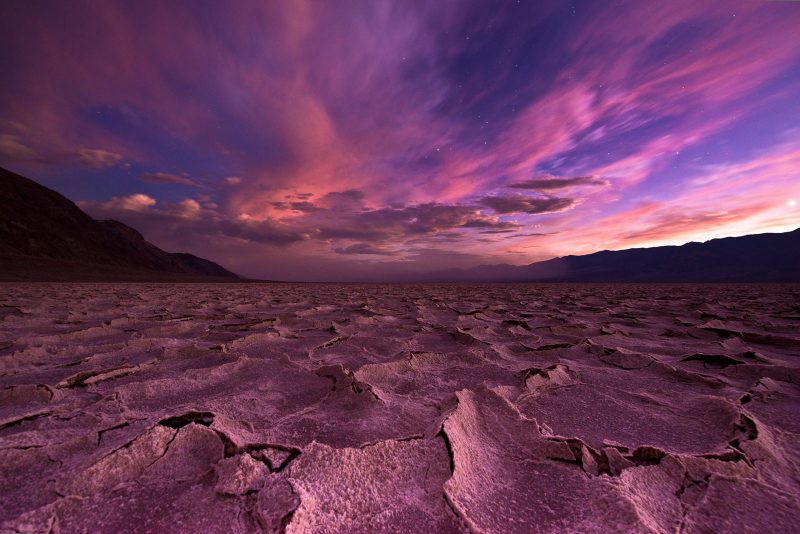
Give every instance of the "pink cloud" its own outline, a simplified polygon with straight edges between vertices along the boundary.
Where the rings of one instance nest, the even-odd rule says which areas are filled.
[[[91,168],[100,169],[113,166],[121,162],[123,158],[122,155],[112,152],[100,149],[80,149],[78,152],[78,157],[83,164]]]
[[[107,201],[100,204],[103,209],[111,211],[121,210],[128,211],[143,212],[156,205],[157,200],[145,194],[139,193],[120,197],[114,197]],[[83,207],[87,206],[86,202],[78,203]]]

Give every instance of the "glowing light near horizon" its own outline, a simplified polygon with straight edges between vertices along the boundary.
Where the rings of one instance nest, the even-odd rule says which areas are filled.
[[[791,207],[796,207],[797,203],[798,202],[794,199],[790,199],[787,203],[788,206]]]

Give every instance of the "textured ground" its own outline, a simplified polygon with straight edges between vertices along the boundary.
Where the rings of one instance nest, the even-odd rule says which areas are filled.
[[[271,285],[62,285],[0,285],[0,530],[27,531],[326,532],[521,532],[544,531],[719,532],[796,531],[800,516],[800,286],[464,285],[443,286]]]

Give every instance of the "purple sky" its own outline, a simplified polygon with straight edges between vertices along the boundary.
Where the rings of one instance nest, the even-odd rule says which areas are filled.
[[[349,1],[105,1],[101,2],[4,0],[0,9],[0,164],[66,194],[93,216],[125,221],[165,250],[194,252],[251,277],[329,281],[390,278],[396,273],[493,263],[521,264],[562,255],[800,228],[800,2],[674,1],[589,2]]]

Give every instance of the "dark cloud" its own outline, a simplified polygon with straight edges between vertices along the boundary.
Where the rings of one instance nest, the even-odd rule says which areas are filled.
[[[534,232],[535,233],[528,233],[518,234],[514,236],[505,236],[508,237],[539,237],[553,235],[559,233],[557,232],[538,233]]]
[[[139,178],[142,182],[157,184],[175,184],[193,187],[200,187],[200,184],[187,177],[174,174],[161,172],[154,172],[152,173],[148,173],[142,174]]]
[[[289,210],[303,212],[309,212],[323,210],[311,202],[306,201],[292,202],[282,202],[273,202],[272,205],[276,208],[280,210]]]
[[[334,192],[327,193],[323,198],[325,200],[334,201],[341,200],[354,201],[358,201],[363,200],[365,196],[364,192],[354,189],[349,190]]]
[[[483,228],[507,231],[512,231],[521,225],[511,222],[506,222],[488,218],[474,218],[466,221],[461,227],[468,228]]]
[[[362,222],[372,225],[381,226],[394,229],[405,235],[416,235],[434,233],[438,231],[447,230],[463,225],[467,219],[475,214],[475,207],[460,205],[447,205],[435,203],[426,203],[398,208],[385,208],[363,212],[359,217]]]
[[[321,205],[339,208],[352,208],[362,206],[365,198],[364,192],[357,190],[348,190],[344,191],[326,193],[320,200]]]
[[[209,225],[209,230],[217,230],[224,235],[237,238],[256,243],[283,246],[289,245],[307,239],[307,234],[294,228],[283,225],[275,221],[268,219],[263,221],[225,220]]]
[[[390,238],[392,234],[385,229],[367,228],[359,228],[353,224],[349,224],[345,221],[330,221],[328,226],[317,227],[314,232],[315,237],[323,240],[336,239],[355,239],[367,241],[382,241]]]
[[[552,176],[545,176],[525,181],[509,184],[507,187],[511,188],[537,190],[554,190],[577,186],[602,186],[609,185],[607,181],[590,176],[581,176],[569,178],[563,178]]]
[[[440,236],[445,233],[464,228],[499,229],[517,228],[517,224],[501,221],[496,218],[480,214],[480,208],[472,205],[430,203],[407,205],[397,205],[374,209],[365,209],[363,202],[364,194],[356,190],[342,192],[330,193],[321,198],[318,204],[304,203],[305,216],[295,223],[314,229],[314,237],[321,239],[355,239],[361,241],[377,242],[394,239],[403,239],[415,237]],[[292,203],[280,203],[282,209],[288,209]]]
[[[357,243],[355,244],[341,248],[334,248],[334,251],[339,254],[348,255],[355,255],[359,254],[368,255],[376,255],[391,256],[396,254],[394,252],[376,247],[368,243]]]
[[[539,198],[528,197],[520,195],[512,196],[489,196],[481,198],[481,203],[486,206],[501,214],[521,213],[534,214],[542,214],[562,211],[570,208],[575,204],[575,200],[571,198],[561,198],[557,197]]]
[[[517,226],[513,223],[500,221],[493,217],[488,217],[480,214],[476,206],[456,204],[452,205],[433,203],[426,203],[398,208],[387,208],[365,211],[358,215],[355,222],[374,228],[382,228],[398,236],[414,236],[431,235],[454,230],[460,228],[512,228]]]
[[[484,230],[479,233],[483,234],[487,234],[491,235],[513,233],[517,230],[513,229],[494,229],[492,230]]]

